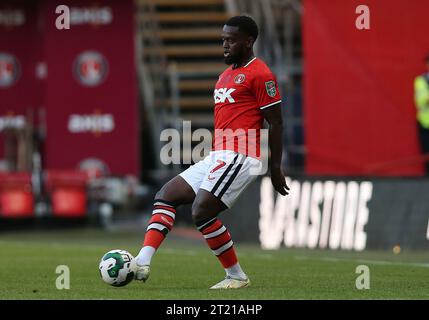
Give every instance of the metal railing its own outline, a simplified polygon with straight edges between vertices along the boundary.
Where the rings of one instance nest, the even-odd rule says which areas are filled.
[[[160,29],[153,0],[146,0],[144,4],[140,3],[138,10],[136,40],[136,64],[138,69],[138,73],[140,88],[140,96],[148,117],[151,135],[152,143],[154,147],[155,154],[159,154],[161,149],[160,134],[167,121],[168,105],[168,90],[167,86],[168,82],[167,60],[161,49],[163,46],[162,40],[158,33]],[[156,158],[154,162],[156,171],[161,170],[161,165]],[[147,46],[156,50],[151,50],[144,51]]]

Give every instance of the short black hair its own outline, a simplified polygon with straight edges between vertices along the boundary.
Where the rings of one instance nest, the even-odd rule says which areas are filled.
[[[259,31],[258,32],[258,27],[255,21],[249,16],[242,15],[240,16],[235,16],[230,18],[230,19],[224,24],[229,26],[238,27],[240,32],[242,32],[254,38],[254,42],[257,39]]]

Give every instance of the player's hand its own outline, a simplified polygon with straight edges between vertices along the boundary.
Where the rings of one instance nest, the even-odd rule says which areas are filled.
[[[284,196],[289,194],[289,190],[290,190],[286,183],[286,179],[284,174],[280,167],[277,169],[272,169],[271,172],[271,180],[274,187],[277,192]]]

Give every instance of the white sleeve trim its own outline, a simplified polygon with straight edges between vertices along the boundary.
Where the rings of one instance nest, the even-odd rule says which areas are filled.
[[[255,56],[254,58],[249,61],[243,68],[244,68],[251,64],[256,58]]]
[[[267,105],[260,107],[261,110],[267,108],[276,104],[281,103],[282,100],[277,100],[279,101],[276,101]]]

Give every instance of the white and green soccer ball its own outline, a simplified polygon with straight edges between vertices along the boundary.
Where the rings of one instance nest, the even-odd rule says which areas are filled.
[[[128,251],[119,249],[115,249],[110,251],[103,255],[99,264],[99,268],[100,274],[104,282],[108,284],[113,286],[118,287],[124,286],[131,282],[134,278],[137,266],[135,259]]]

